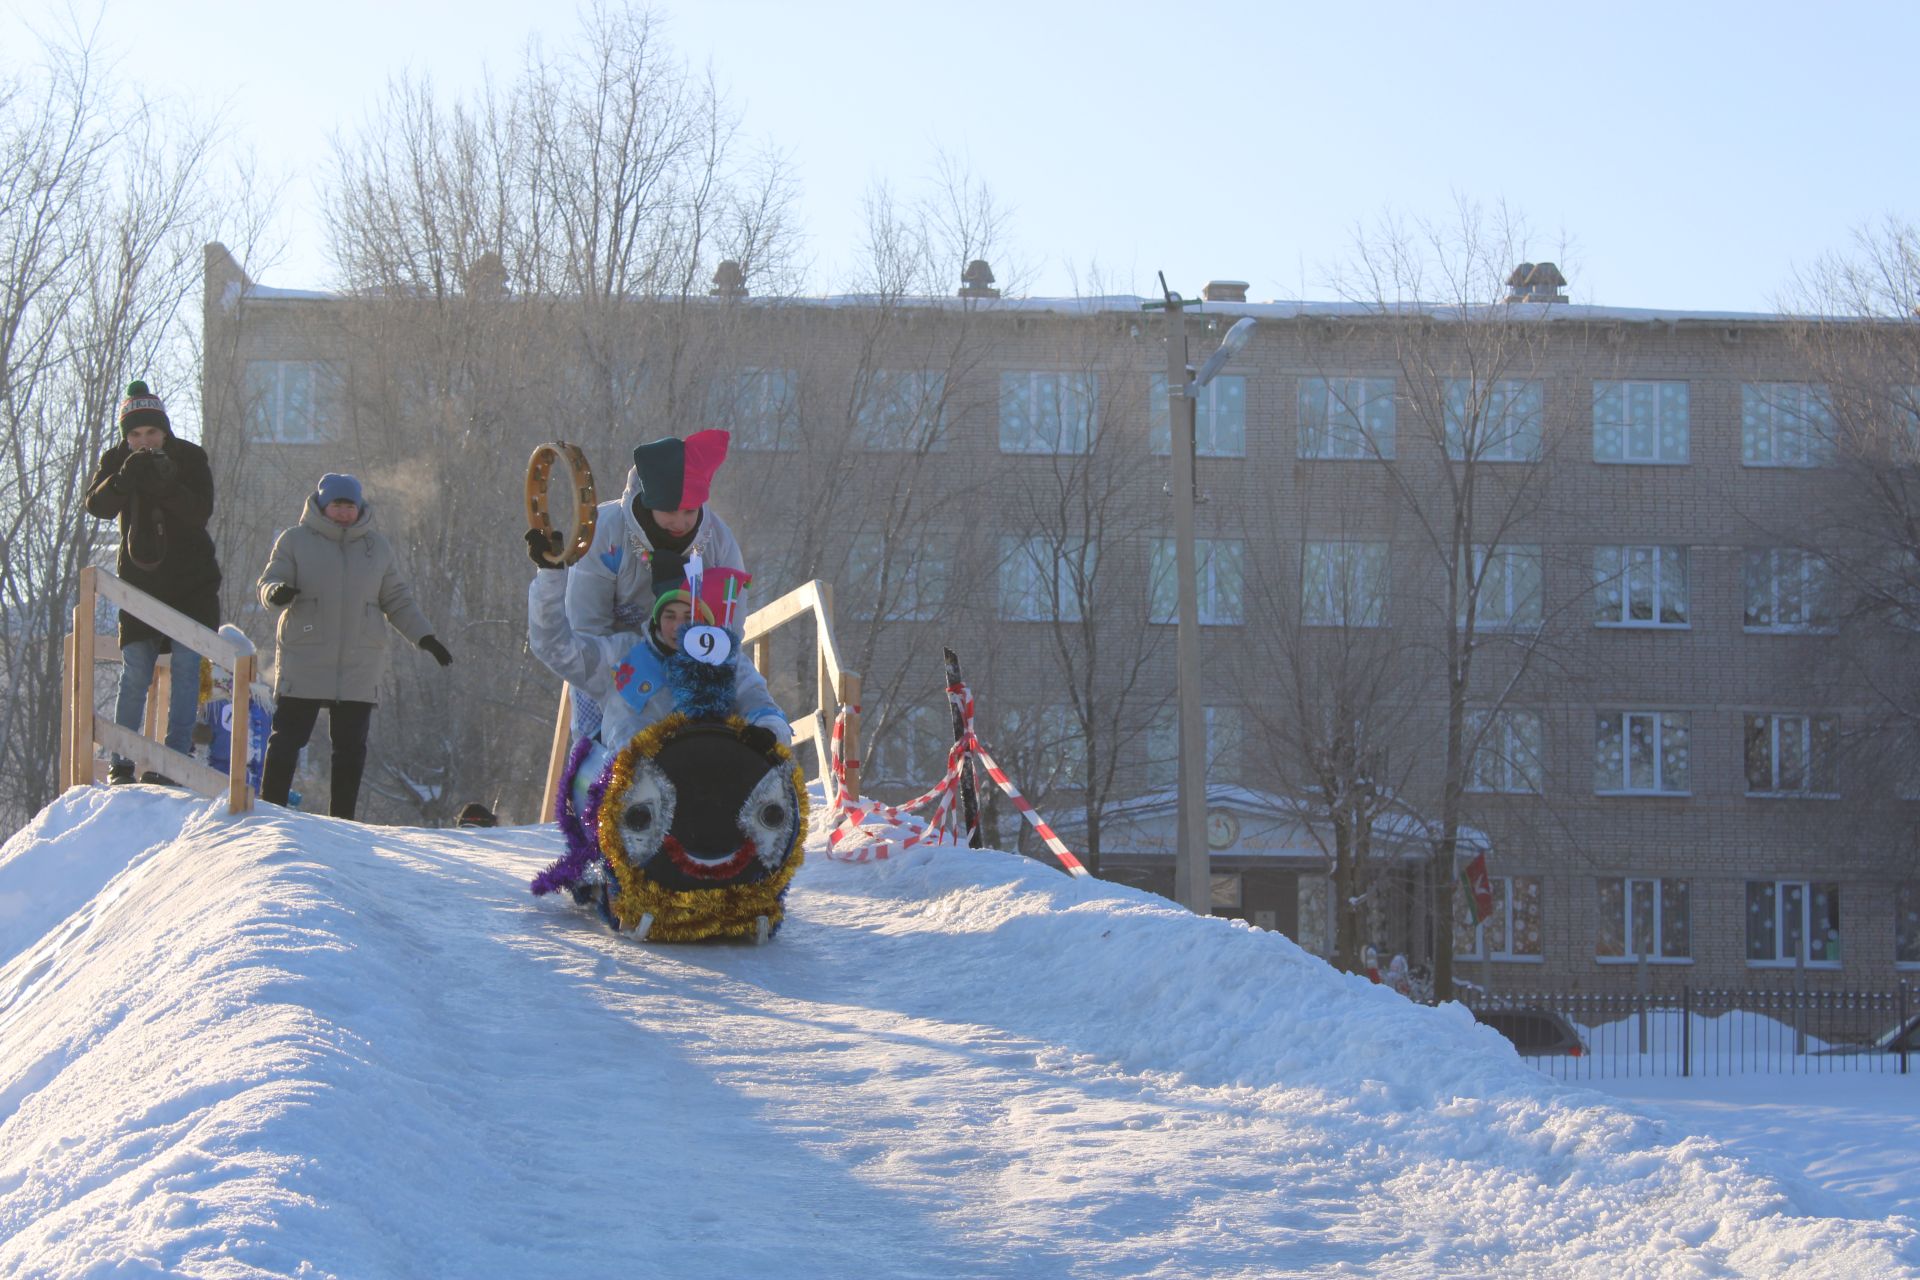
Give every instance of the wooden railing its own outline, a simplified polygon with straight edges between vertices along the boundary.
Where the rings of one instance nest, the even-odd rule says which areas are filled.
[[[833,772],[831,736],[835,719],[845,707],[844,750],[849,793],[859,795],[859,763],[861,674],[843,667],[833,631],[833,596],[831,584],[813,579],[748,615],[745,621],[742,643],[762,676],[770,671],[773,632],[812,615],[816,645],[817,706],[805,715],[789,722],[796,743],[805,737],[815,742],[822,793],[832,800],[837,787]],[[542,808],[543,819],[555,820],[558,785],[572,745],[570,690],[563,685],[556,718]]]
[[[93,783],[95,749],[101,745],[134,762],[137,770],[154,770],[208,797],[227,796],[230,813],[250,811],[253,793],[247,782],[251,691],[258,659],[254,645],[236,626],[224,625],[216,632],[98,567],[82,569],[72,631],[66,642],[66,677],[63,692],[62,750],[59,775],[61,789]],[[147,731],[137,734],[97,711],[95,700],[95,614],[101,598],[233,673],[232,720],[228,774],[173,751],[150,735],[166,733],[167,692],[164,686],[149,689]],[[170,677],[198,680],[198,671],[175,673]]]

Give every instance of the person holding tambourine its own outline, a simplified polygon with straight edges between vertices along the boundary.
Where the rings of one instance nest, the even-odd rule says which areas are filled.
[[[696,556],[717,591],[724,587],[734,600],[751,582],[735,535],[708,504],[713,478],[727,456],[731,436],[723,430],[697,430],[686,438],[666,437],[637,446],[622,497],[597,506],[593,544],[568,571],[565,594],[566,621],[576,634],[603,637],[639,632],[650,620],[657,601],[654,586],[662,569]],[[599,708],[577,683],[573,728],[575,739],[592,734],[597,726]],[[744,608],[723,609],[715,621],[736,634],[745,616]],[[529,543],[535,564],[549,566],[538,545]]]

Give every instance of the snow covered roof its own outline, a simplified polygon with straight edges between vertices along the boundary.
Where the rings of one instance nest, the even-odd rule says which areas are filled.
[[[1205,808],[1221,808],[1301,826],[1320,825],[1313,802],[1234,785],[1210,784],[1206,789]],[[1178,789],[1170,788],[1152,791],[1109,804],[1101,812],[1103,828],[1115,823],[1134,823],[1172,817],[1178,810]],[[1404,812],[1387,812],[1374,819],[1374,836],[1392,845],[1429,845],[1438,838],[1438,825]],[[1456,857],[1468,857],[1493,847],[1487,834],[1464,824],[1458,829]],[[1061,831],[1084,832],[1085,811],[1077,809],[1062,812],[1054,825]],[[1308,845],[1299,852],[1320,852],[1310,833],[1302,833]]]

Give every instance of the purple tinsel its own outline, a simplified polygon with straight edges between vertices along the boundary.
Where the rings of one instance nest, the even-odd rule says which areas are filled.
[[[613,760],[589,788],[585,813],[575,812],[571,784],[593,746],[590,736],[577,742],[561,775],[556,803],[559,824],[566,841],[567,853],[535,877],[531,883],[532,894],[543,895],[568,886],[582,879],[588,867],[600,853],[596,834],[598,811],[612,771]]]

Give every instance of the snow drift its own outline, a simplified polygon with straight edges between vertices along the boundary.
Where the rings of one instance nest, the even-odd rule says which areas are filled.
[[[1913,1222],[1847,1218],[1845,1204],[1585,1091],[1548,1082],[1457,1007],[1431,1011],[1331,969],[1281,936],[1188,915],[1158,899],[998,853],[943,849],[871,866],[810,860],[793,887],[785,932],[769,946],[640,946],[524,886],[560,849],[554,828],[440,832],[368,827],[273,809],[240,819],[180,794],[138,787],[63,797],[0,849],[0,1273],[10,1276],[417,1277],[729,1274],[934,1276],[1617,1275],[1894,1276],[1920,1273]]]

